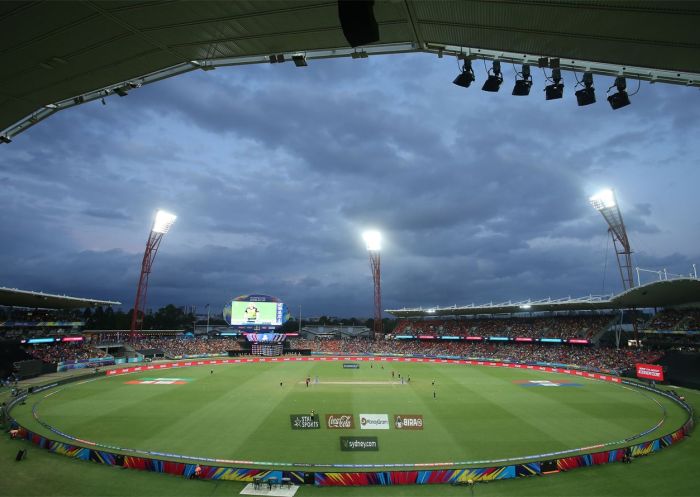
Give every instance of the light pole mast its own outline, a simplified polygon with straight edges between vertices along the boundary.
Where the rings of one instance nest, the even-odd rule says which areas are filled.
[[[160,210],[156,214],[149,236],[143,258],[133,311],[130,330],[130,338],[134,338],[137,332],[141,330],[143,325],[143,318],[146,301],[149,278],[154,260],[161,242],[163,235],[167,233],[177,217],[173,214]]]
[[[613,190],[606,189],[588,198],[591,204],[604,218],[608,225],[608,231],[613,241],[617,259],[618,266],[623,286],[623,291],[631,289],[635,286],[633,275],[633,269],[631,257],[632,251],[620,209]],[[636,314],[636,309],[632,309],[632,321],[635,343],[639,346],[638,328]]]
[[[618,265],[623,285],[623,290],[627,290],[634,287],[633,269],[632,265],[631,256],[632,251],[620,210],[613,190],[604,190],[593,196],[589,200],[591,204],[604,218],[609,226],[608,231],[613,241],[617,258]]]
[[[368,231],[362,234],[368,251],[374,286],[374,315],[373,328],[371,337],[374,341],[378,336],[383,336],[382,310],[381,307],[381,259],[380,255],[381,243],[381,234],[377,231]]]

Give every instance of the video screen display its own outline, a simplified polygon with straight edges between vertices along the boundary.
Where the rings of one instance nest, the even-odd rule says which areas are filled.
[[[238,326],[245,326],[266,325],[281,326],[283,317],[283,308],[284,304],[280,302],[263,302],[241,301],[232,301],[231,314],[231,325]]]

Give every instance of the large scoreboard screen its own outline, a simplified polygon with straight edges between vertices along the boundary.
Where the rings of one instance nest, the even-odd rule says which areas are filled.
[[[234,300],[231,304],[231,325],[236,326],[255,326],[257,325],[278,326],[282,325],[284,317],[284,304],[280,302],[248,301],[238,301]]]

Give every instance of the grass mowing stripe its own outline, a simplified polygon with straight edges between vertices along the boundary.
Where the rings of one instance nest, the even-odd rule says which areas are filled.
[[[469,461],[521,456],[608,441],[599,439],[600,433],[610,431],[614,426],[586,413],[589,403],[601,414],[615,398],[600,393],[620,386],[574,378],[585,387],[522,387],[512,381],[545,378],[553,380],[565,377],[535,371],[452,365],[435,363],[391,364],[385,369],[378,368],[342,369],[342,362],[328,363],[291,362],[279,364],[259,363],[216,368],[213,376],[207,366],[167,371],[171,378],[185,377],[194,380],[184,385],[125,385],[125,381],[154,376],[153,371],[66,388],[73,392],[62,401],[76,401],[75,407],[98,400],[109,404],[115,394],[127,397],[129,412],[105,408],[95,411],[100,437],[94,440],[120,446],[226,459],[289,462],[363,464]],[[290,430],[289,413],[308,413],[312,409],[319,413],[352,413],[357,417],[360,413],[421,414],[425,415],[425,427],[422,431],[376,430]],[[376,453],[340,453],[338,441],[340,435],[379,436],[381,450]],[[411,385],[386,385],[381,383],[391,380],[391,369],[405,378],[411,375]],[[60,407],[63,393],[47,401]],[[432,378],[436,380],[437,399],[432,399]],[[303,381],[309,375],[313,384],[308,389]],[[571,420],[583,423],[571,430]],[[352,385],[352,381],[372,383]],[[647,428],[657,422],[648,420]],[[622,439],[618,432],[612,440]]]

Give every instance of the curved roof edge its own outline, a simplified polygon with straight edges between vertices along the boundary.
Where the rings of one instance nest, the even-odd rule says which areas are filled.
[[[46,293],[22,290],[11,288],[0,287],[0,305],[6,306],[51,309],[74,309],[92,307],[121,305],[121,302],[74,297],[63,295],[48,294]]]
[[[384,311],[398,317],[461,316],[488,314],[507,314],[527,312],[579,311],[609,310],[635,308],[665,307],[687,305],[700,305],[700,279],[692,278],[680,278],[651,282],[622,292],[616,295],[604,296],[591,295],[577,298],[545,299],[536,300],[510,301],[501,303],[473,304],[462,306],[393,309]]]

